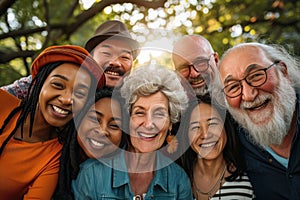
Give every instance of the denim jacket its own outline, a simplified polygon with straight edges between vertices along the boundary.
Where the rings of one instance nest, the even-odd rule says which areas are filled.
[[[134,200],[134,195],[132,191],[131,192],[129,177],[124,156],[124,151],[113,158],[102,162],[94,159],[89,159],[82,164],[79,174],[76,180],[72,183],[75,199],[81,200],[90,199],[103,199],[108,200],[119,199],[126,200]],[[162,168],[158,167],[146,194],[142,200],[185,200],[193,199],[192,192],[189,179],[183,169],[160,153],[157,153],[156,165],[161,167],[162,163],[170,162]]]

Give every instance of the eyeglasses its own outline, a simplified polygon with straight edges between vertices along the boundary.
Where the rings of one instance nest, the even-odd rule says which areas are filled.
[[[244,80],[249,85],[253,87],[258,87],[264,84],[267,80],[267,75],[266,71],[272,67],[273,66],[279,63],[281,61],[276,61],[267,67],[262,69],[259,69],[246,75],[243,79],[236,81],[234,81],[227,85],[223,88],[223,91],[227,97],[233,98],[239,96],[242,92],[243,87],[241,83]]]
[[[194,63],[187,65],[184,66],[180,69],[177,70],[183,75],[187,75],[190,74],[190,68],[193,67],[193,68],[196,72],[201,73],[205,72],[209,67],[210,66],[209,62],[211,58],[212,54],[213,55],[215,54],[213,53],[207,58],[200,58],[195,60]]]

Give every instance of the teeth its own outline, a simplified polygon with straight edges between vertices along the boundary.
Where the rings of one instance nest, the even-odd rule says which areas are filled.
[[[147,138],[151,138],[156,136],[156,134],[147,134],[139,133],[140,136]]]
[[[213,146],[218,142],[213,142],[211,143],[201,144],[200,146],[203,148],[208,148]]]
[[[100,143],[92,139],[90,139],[91,143],[96,146],[101,147],[105,146],[104,145],[103,143]]]
[[[190,80],[190,83],[195,85],[198,84],[199,84],[205,81],[204,80],[202,77],[199,79],[194,79]]]
[[[119,73],[111,71],[106,71],[106,73],[111,75],[118,76],[119,76]]]
[[[69,112],[58,107],[53,105],[53,109],[58,113],[65,115],[67,115]]]

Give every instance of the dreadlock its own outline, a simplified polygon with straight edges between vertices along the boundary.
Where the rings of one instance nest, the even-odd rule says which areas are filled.
[[[74,199],[71,183],[77,177],[79,170],[79,166],[85,159],[87,157],[82,150],[78,142],[77,137],[77,129],[90,108],[94,104],[99,100],[106,97],[110,98],[115,99],[120,102],[122,106],[124,101],[118,92],[114,93],[112,88],[105,87],[103,89],[96,91],[95,95],[89,99],[86,105],[76,117],[75,117],[73,122],[75,123],[73,131],[69,132],[71,135],[63,146],[62,155],[60,158],[61,165],[59,173],[59,179],[58,183],[53,199],[61,200]],[[121,148],[125,146],[125,141],[124,134],[122,134],[122,138],[120,146]],[[127,112],[122,111],[123,114]]]
[[[28,89],[28,93],[29,95],[22,101],[20,106],[16,107],[8,116],[5,120],[0,130],[1,135],[3,131],[6,126],[12,118],[14,116],[21,110],[21,112],[14,129],[8,136],[5,140],[1,146],[0,151],[0,156],[3,151],[6,145],[13,136],[14,135],[16,130],[21,126],[21,137],[23,137],[23,129],[25,121],[29,114],[30,114],[30,118],[29,137],[31,137],[32,133],[34,118],[35,112],[38,102],[41,89],[46,79],[53,69],[62,64],[61,62],[54,62],[56,63],[51,63],[41,68],[41,70],[36,76],[33,80]]]

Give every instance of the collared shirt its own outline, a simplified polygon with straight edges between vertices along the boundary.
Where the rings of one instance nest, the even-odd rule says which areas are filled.
[[[262,148],[255,145],[249,141],[247,136],[248,134],[242,127],[239,131],[239,136],[244,148],[243,147],[243,152],[246,160],[247,166],[247,173],[250,180],[254,189],[255,194],[258,200],[262,200],[269,199],[276,200],[280,199],[299,200],[300,198],[300,133],[300,129],[299,125],[300,121],[300,112],[299,108],[300,102],[299,95],[297,95],[297,113],[296,132],[294,137],[292,143],[289,160],[287,169],[279,162],[267,151]]]
[[[125,160],[124,157],[124,151],[109,161],[101,161],[93,159],[89,159],[82,164],[81,168],[76,180],[72,183],[75,199],[81,200],[88,199],[113,199],[132,200],[134,199],[134,195],[130,187],[130,183]],[[173,162],[169,162],[169,164],[162,168],[158,167],[153,178],[147,192],[142,200],[148,200],[152,199],[159,200],[174,200],[178,199],[185,200],[193,199],[192,192],[189,179],[183,169]],[[158,152],[156,164],[159,166],[167,160],[170,160]]]

